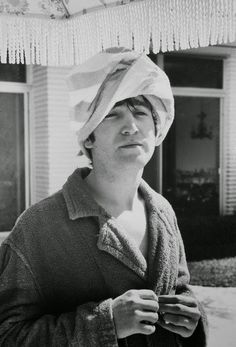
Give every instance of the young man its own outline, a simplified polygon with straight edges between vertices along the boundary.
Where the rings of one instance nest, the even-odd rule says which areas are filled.
[[[97,346],[106,347],[129,346],[143,347],[148,346],[206,346],[204,323],[205,319],[198,303],[188,287],[189,278],[182,241],[172,208],[164,198],[152,190],[142,179],[143,169],[152,156],[155,147],[164,139],[173,119],[173,98],[168,80],[165,74],[144,55],[123,49],[110,49],[94,57],[74,71],[69,80],[72,105],[74,109],[74,120],[82,153],[90,160],[92,169],[78,169],[71,175],[61,191],[28,209],[19,219],[10,235],[1,247],[0,280],[0,346]]]

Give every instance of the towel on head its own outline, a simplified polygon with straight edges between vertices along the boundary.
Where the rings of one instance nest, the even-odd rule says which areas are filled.
[[[117,102],[125,99],[142,95],[146,97],[151,104],[156,116],[155,124],[157,128],[156,135],[156,145],[159,145],[165,137],[174,118],[174,100],[169,81],[168,76],[143,53],[139,53],[120,47],[114,47],[99,53],[74,69],[68,77],[68,84],[70,97],[71,115],[71,122],[72,128],[76,131],[80,147],[83,153],[89,158],[89,155],[84,146],[84,142],[102,121]]]

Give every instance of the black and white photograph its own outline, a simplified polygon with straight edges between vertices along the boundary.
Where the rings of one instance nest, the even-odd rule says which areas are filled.
[[[236,347],[236,15],[236,0],[0,0],[0,347]]]

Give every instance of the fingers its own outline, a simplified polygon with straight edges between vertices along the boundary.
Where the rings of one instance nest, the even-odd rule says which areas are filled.
[[[188,329],[185,327],[181,326],[177,326],[173,324],[169,323],[168,324],[164,323],[162,323],[159,321],[158,320],[158,325],[159,325],[165,329],[180,335],[183,337],[188,337],[192,335],[193,331]]]
[[[125,293],[125,299],[127,304],[134,309],[138,309],[150,311],[157,312],[159,308],[158,301],[152,298],[156,298],[156,294],[154,292],[150,291],[145,291],[151,293],[145,293],[144,294],[145,290],[131,290]],[[146,297],[145,298],[145,299],[142,298]]]
[[[159,311],[166,313],[172,313],[172,314],[184,316],[189,317],[192,319],[198,319],[200,316],[200,312],[197,307],[189,307],[182,304],[159,304]]]
[[[159,306],[157,302],[152,300],[141,300],[137,303],[143,308],[141,309],[149,311],[157,312],[159,308]]]
[[[177,304],[183,304],[186,306],[193,307],[197,307],[198,305],[197,301],[194,297],[183,295],[160,295],[158,299],[159,303]]]
[[[161,317],[157,323],[164,328],[168,330],[178,334],[184,337],[188,337],[192,335],[198,323],[198,321],[201,315],[198,306],[198,302],[194,297],[182,295],[163,295],[159,297],[159,317]]]
[[[159,299],[159,311],[161,312],[182,316],[184,320],[184,318],[191,318],[189,319],[195,322],[199,320],[201,314],[198,308],[198,304],[196,299],[192,297],[181,295],[177,295],[175,296],[160,296]]]
[[[154,292],[150,290],[131,290],[127,292],[128,300],[133,307],[134,309],[138,309],[150,311],[157,312],[159,308],[158,302],[158,298]]]
[[[158,296],[151,290],[142,289],[137,291],[138,292],[140,297],[143,299],[148,299],[153,300],[158,302]]]
[[[188,337],[192,335],[198,323],[198,321],[201,315],[198,308],[198,304],[196,299],[192,297],[181,295],[177,295],[173,296],[169,295],[164,295],[159,297],[159,316],[163,319],[159,319],[158,324],[164,328],[168,330],[178,334],[184,337]]]
[[[158,300],[156,295],[153,291],[149,290],[129,290],[117,298],[113,299],[112,303],[113,317],[116,328],[117,336],[119,338],[124,338],[133,334],[143,333],[147,335],[152,334],[155,330],[154,324],[158,321]]]
[[[138,333],[144,334],[145,335],[149,335],[154,333],[156,329],[154,325],[139,323],[138,329]]]
[[[195,327],[195,321],[194,321],[191,319],[186,317],[167,313],[163,315],[163,319],[166,325],[167,324],[172,324],[176,326],[183,327],[184,327],[191,330],[192,329]]]
[[[136,316],[139,322],[145,323],[149,324],[147,323],[155,324],[158,320],[158,314],[155,312],[146,312],[138,310],[135,311],[135,316]]]

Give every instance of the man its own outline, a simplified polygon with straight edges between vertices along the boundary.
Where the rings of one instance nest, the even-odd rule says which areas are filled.
[[[1,247],[0,308],[0,346],[99,346],[103,347],[132,346],[194,346],[206,346],[204,313],[200,313],[200,306],[188,287],[189,278],[182,241],[172,208],[164,198],[155,192],[141,179],[144,167],[152,156],[155,146],[161,143],[173,121],[173,98],[168,79],[164,73],[144,55],[121,48],[114,48],[99,54],[73,71],[69,79],[71,101],[74,111],[74,121],[82,154],[90,160],[90,169],[77,170],[71,175],[61,191],[29,208],[19,219],[10,235]]]

